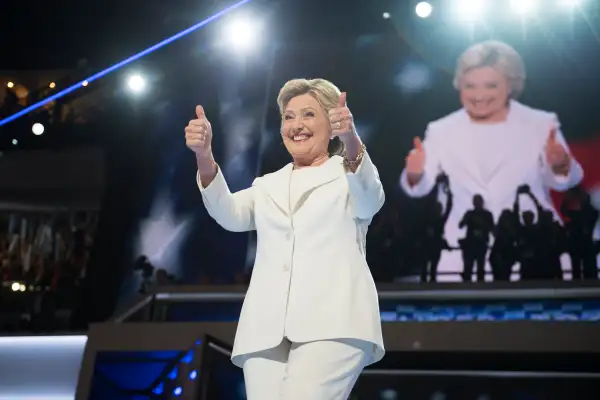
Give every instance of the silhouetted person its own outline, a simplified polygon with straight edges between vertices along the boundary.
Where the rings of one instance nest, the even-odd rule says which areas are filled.
[[[447,197],[445,209],[439,201],[435,202],[434,207],[434,212],[431,214],[426,222],[424,245],[424,253],[426,257],[425,263],[422,267],[421,274],[421,282],[436,282],[437,278],[437,269],[441,256],[442,250],[449,250],[450,248],[444,236],[444,229],[452,208],[453,200],[453,196],[448,183],[447,178],[442,175],[438,180],[438,187],[445,193]]]
[[[567,247],[571,260],[573,280],[588,279],[597,279],[598,275],[596,258],[597,254],[593,238],[593,233],[596,221],[598,220],[599,212],[591,205],[589,194],[579,188],[574,188],[569,191],[561,207],[561,211],[568,220],[566,225],[567,235]]]
[[[520,269],[521,279],[526,280],[538,279],[539,280],[562,279],[562,270],[560,260],[560,256],[564,250],[564,231],[561,225],[555,220],[552,211],[544,209],[536,197],[532,194],[528,185],[521,185],[517,191],[514,206],[514,211],[520,226],[518,249],[518,259],[521,265]],[[536,206],[538,217],[537,224],[535,220],[535,214],[531,211],[522,212],[523,223],[520,222],[519,195],[527,195]]]
[[[486,255],[489,242],[490,236],[494,228],[494,221],[492,213],[488,210],[484,208],[484,201],[482,195],[475,195],[473,198],[473,209],[466,212],[459,224],[459,228],[466,228],[466,237],[460,240],[460,246],[462,251],[464,267],[462,275],[463,281],[471,281],[474,265],[477,264],[477,281],[485,281],[485,269]]]
[[[394,231],[394,227],[397,221],[395,214],[394,209],[386,207],[385,211],[377,216],[372,228],[369,230],[367,244],[367,260],[372,269],[375,281],[380,282],[391,282],[396,271],[393,259],[393,248],[392,250]]]
[[[566,251],[566,232],[564,228],[559,222],[555,220],[553,212],[549,210],[539,209],[539,245],[540,246],[538,256],[540,269],[540,277],[544,279],[559,280],[563,280],[563,275],[562,266],[560,258],[562,254]],[[536,206],[540,207],[538,202],[536,200]]]
[[[511,272],[513,266],[517,260],[517,245],[519,238],[519,223],[516,216],[512,210],[504,209],[501,214],[494,231],[494,242],[489,259],[493,275],[494,281],[510,281]]]

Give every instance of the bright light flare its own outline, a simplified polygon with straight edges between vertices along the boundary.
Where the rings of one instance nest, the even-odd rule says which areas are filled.
[[[7,83],[7,87],[9,88],[13,88],[14,86],[14,82],[11,81]]]
[[[133,55],[128,58],[105,69],[89,77],[84,81],[76,83],[45,99],[31,105],[8,117],[0,119],[0,127],[41,107],[78,89],[100,78],[157,50],[193,32],[232,11],[252,1],[253,0],[241,0],[190,27],[150,47]]]
[[[558,3],[561,6],[565,7],[572,8],[576,7],[581,6],[581,0],[559,0]]]
[[[486,4],[485,5],[485,0],[457,0],[456,5],[455,13],[459,19],[469,21],[475,21],[480,18],[481,18],[484,12]]]
[[[384,12],[382,15],[384,19],[389,19],[391,16],[389,12]]]
[[[538,0],[511,0],[510,5],[513,11],[521,15],[525,15],[530,14],[535,11],[538,5]]]
[[[146,88],[146,80],[141,76],[136,74],[129,76],[129,77],[127,81],[127,85],[130,90],[135,93],[139,93],[143,92]]]
[[[259,42],[259,36],[261,28],[259,23],[248,18],[238,18],[227,22],[225,29],[224,34],[228,43],[236,50],[245,51],[251,50],[257,46]]]
[[[34,123],[32,127],[32,133],[37,136],[41,135],[44,133],[45,129],[44,125],[40,123]]]
[[[416,5],[415,11],[417,15],[421,18],[426,18],[430,16],[433,10],[433,8],[431,4],[427,2],[421,2]]]

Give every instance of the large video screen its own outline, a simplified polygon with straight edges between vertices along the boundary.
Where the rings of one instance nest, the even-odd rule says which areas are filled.
[[[593,280],[598,279],[600,184],[600,119],[586,104],[595,100],[587,79],[572,74],[585,55],[585,45],[572,45],[569,61],[555,49],[570,46],[571,40],[556,38],[550,42],[532,27],[527,36],[503,33],[494,41],[459,38],[452,45],[448,42],[460,33],[432,31],[426,40],[401,30],[397,38],[367,37],[345,46],[325,44],[308,48],[283,50],[275,69],[278,88],[289,77],[322,76],[332,80],[348,93],[348,105],[353,113],[358,131],[380,173],[387,194],[386,203],[369,228],[367,258],[377,281],[435,282]],[[264,156],[263,173],[273,171],[289,158],[280,142],[274,139]],[[323,68],[322,55],[329,51],[334,62]],[[275,136],[279,127],[276,115],[272,115],[270,130]]]

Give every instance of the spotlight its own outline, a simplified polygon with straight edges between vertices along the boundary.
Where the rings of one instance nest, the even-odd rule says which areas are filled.
[[[144,78],[139,75],[133,75],[128,78],[128,79],[127,83],[130,90],[135,93],[139,93],[144,91],[146,87],[146,82]]]
[[[510,5],[514,12],[515,12],[521,15],[525,15],[529,13],[533,12],[538,4],[537,0],[511,0]]]
[[[26,286],[24,284],[20,284],[19,286],[19,290],[22,292],[25,292],[26,290]]]
[[[19,291],[20,287],[20,284],[18,282],[14,282],[11,286],[12,291],[16,292]]]
[[[459,19],[473,21],[481,17],[483,13],[485,6],[485,0],[458,0],[456,7],[456,13]]]
[[[12,142],[13,145],[17,145],[18,144],[18,140],[17,139],[13,139]]]
[[[431,4],[427,2],[421,2],[416,5],[415,11],[417,15],[421,18],[426,18],[430,16],[433,10],[433,8]]]
[[[55,82],[51,82],[49,85],[49,88],[54,89],[56,86]]]
[[[89,83],[88,82],[87,80],[86,80],[82,82],[82,86],[85,87],[87,87]]]
[[[45,126],[40,123],[34,123],[32,127],[32,133],[37,136],[38,136],[43,134],[45,129],[44,127]]]
[[[14,86],[14,82],[10,81],[7,83],[7,87],[9,88],[13,88]]]
[[[384,19],[389,19],[391,16],[389,12],[384,12],[382,16],[383,16]]]
[[[252,21],[248,18],[239,18],[229,22],[226,26],[224,34],[228,41],[236,50],[247,51],[254,48],[258,45],[259,38],[260,24],[255,21]]]

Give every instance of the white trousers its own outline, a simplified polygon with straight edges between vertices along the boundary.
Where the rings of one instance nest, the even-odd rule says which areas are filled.
[[[358,377],[372,356],[374,345],[369,342],[353,339],[328,340],[303,343],[292,343],[285,338],[280,345],[274,348],[250,354],[244,357],[243,368],[247,400],[347,400]]]

